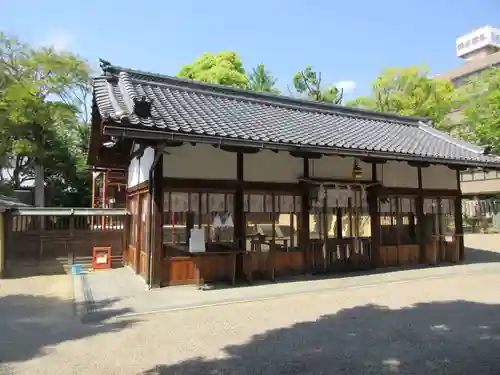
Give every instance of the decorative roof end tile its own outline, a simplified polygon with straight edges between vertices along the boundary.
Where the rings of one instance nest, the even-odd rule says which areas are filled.
[[[151,112],[152,102],[147,100],[145,96],[144,96],[140,99],[134,98],[134,112],[138,117],[143,118],[147,118],[151,117]]]

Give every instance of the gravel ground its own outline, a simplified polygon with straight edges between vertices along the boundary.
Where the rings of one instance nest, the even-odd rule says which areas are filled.
[[[83,324],[73,317],[71,301],[66,293],[68,278],[53,278],[49,281],[36,278],[24,282],[31,295],[15,295],[15,287],[0,282],[0,361],[4,362],[0,374],[92,374],[281,374],[500,374],[500,263],[497,270],[490,267],[482,274],[447,275],[440,279],[417,280],[344,290],[331,290],[263,301],[140,316],[133,318],[108,320],[92,324]]]

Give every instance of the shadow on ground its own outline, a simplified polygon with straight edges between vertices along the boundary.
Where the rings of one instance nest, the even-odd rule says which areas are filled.
[[[17,294],[0,297],[0,371],[2,365],[29,360],[50,353],[53,346],[66,341],[76,340],[95,335],[121,330],[136,322],[131,320],[111,322],[106,322],[105,319],[117,317],[130,311],[126,309],[110,310],[100,319],[93,319],[87,324],[83,324],[75,315],[75,307],[72,301],[53,297],[26,295]],[[117,301],[108,300],[101,302],[103,306],[112,304]]]
[[[274,330],[255,336],[245,345],[225,347],[219,359],[196,358],[173,365],[159,365],[141,374],[146,375],[201,374],[277,374],[281,375],[304,374],[483,374],[500,374],[500,305],[481,304],[465,301],[422,303],[409,308],[393,310],[377,305],[368,305],[342,310],[336,314],[323,316],[318,321],[299,323],[291,327]]]
[[[498,252],[476,248],[466,247],[465,250],[465,263],[469,264],[482,263],[495,263],[500,262],[500,253]],[[500,249],[500,242],[498,245]]]

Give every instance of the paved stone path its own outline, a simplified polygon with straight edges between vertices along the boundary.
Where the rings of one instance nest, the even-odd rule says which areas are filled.
[[[72,300],[73,278],[66,276],[43,277],[0,281],[0,374],[60,375],[171,374],[404,374],[500,374],[500,263],[496,259],[497,254],[478,252],[477,256],[490,262],[451,267],[407,271],[334,280],[317,280],[310,283],[292,283],[249,288],[246,296],[269,294],[267,299],[256,302],[245,302],[151,314],[131,314],[125,306],[133,307],[139,294],[152,296],[165,302],[172,294],[160,298],[160,293],[143,292],[141,284],[129,284],[122,304],[104,297],[116,293],[111,285],[92,296],[102,302],[101,310],[106,312],[83,324],[78,318]],[[190,298],[217,292],[198,292],[191,288]],[[282,292],[291,286],[300,294]],[[329,286],[314,290],[308,289],[314,282],[316,286]]]
[[[424,278],[336,290],[331,289],[281,297],[253,303],[243,303],[147,315],[82,324],[71,315],[67,300],[61,295],[58,302],[44,300],[48,295],[31,296],[9,302],[7,309],[3,296],[0,302],[1,339],[0,360],[8,365],[0,368],[0,374],[85,374],[94,375],[107,374],[330,374],[498,374],[500,370],[500,265],[487,265],[482,272],[444,274],[440,277]],[[45,311],[31,311],[40,297]],[[54,285],[67,283],[67,279],[53,279]],[[31,290],[38,288],[33,281]]]

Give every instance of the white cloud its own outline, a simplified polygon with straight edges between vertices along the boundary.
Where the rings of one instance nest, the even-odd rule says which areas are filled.
[[[40,44],[43,46],[50,47],[54,48],[57,52],[68,50],[71,46],[75,38],[69,33],[63,30],[51,30],[45,37]]]
[[[343,89],[343,90],[345,94],[349,94],[353,92],[356,88],[357,86],[356,82],[349,80],[342,80],[335,83],[335,86],[339,89]]]

